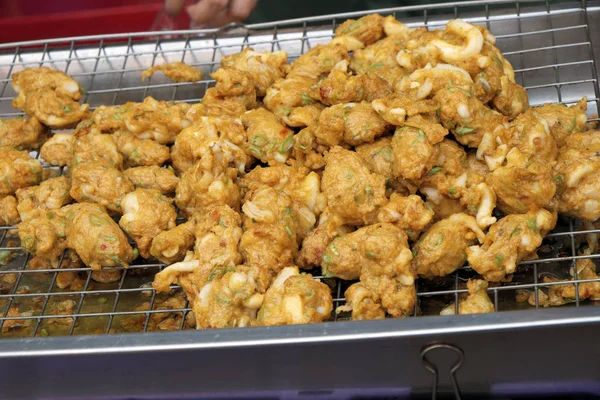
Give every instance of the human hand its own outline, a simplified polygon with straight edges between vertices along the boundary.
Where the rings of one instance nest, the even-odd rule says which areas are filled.
[[[233,22],[238,22],[247,18],[256,6],[258,0],[201,0],[194,4],[185,7],[185,0],[165,0],[165,8],[168,14],[172,16],[176,16],[182,12],[184,8],[190,17],[193,24],[199,25],[201,24],[210,27],[218,27]]]

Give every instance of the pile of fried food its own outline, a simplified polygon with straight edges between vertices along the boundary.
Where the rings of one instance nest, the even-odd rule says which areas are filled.
[[[5,225],[17,224],[22,247],[34,256],[32,261],[55,267],[67,248],[97,273],[104,267],[128,266],[138,255],[168,264],[154,279],[153,288],[162,293],[175,283],[183,287],[192,308],[197,329],[319,322],[331,319],[333,306],[330,288],[306,272],[317,268],[324,276],[354,281],[345,292],[346,303],[335,312],[348,312],[354,320],[413,316],[416,303],[415,279],[433,279],[451,274],[467,262],[481,277],[467,282],[469,294],[456,308],[459,313],[481,313],[495,310],[487,294],[488,283],[508,281],[520,261],[533,258],[545,235],[555,227],[558,213],[595,222],[600,216],[600,131],[586,131],[586,99],[571,107],[558,104],[530,108],[526,90],[515,82],[513,69],[494,44],[496,39],[486,29],[455,19],[442,30],[412,29],[393,18],[372,15],[340,24],[331,43],[316,46],[288,65],[286,52],[257,52],[250,48],[224,58],[212,77],[216,82],[199,104],[163,102],[148,97],[141,103],[97,107],[93,112],[81,102],[81,85],[64,73],[46,68],[30,68],[11,75],[18,96],[12,103],[29,117],[0,122],[0,216]],[[201,79],[199,71],[182,63],[159,69],[178,81]],[[63,176],[42,181],[42,165],[27,152],[41,147],[41,158],[51,165],[68,167]],[[583,298],[600,297],[600,289],[595,284],[579,295]],[[594,264],[585,260],[586,278],[597,278]],[[49,130],[75,126],[73,134],[49,134]],[[552,286],[567,297],[572,284]],[[455,313],[454,304],[441,314]],[[187,219],[177,226],[178,213]]]

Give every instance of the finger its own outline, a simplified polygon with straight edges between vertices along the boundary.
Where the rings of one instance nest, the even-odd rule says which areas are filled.
[[[183,10],[185,4],[185,0],[165,0],[165,9],[167,13],[171,16],[175,16],[180,14]]]
[[[256,6],[258,0],[231,0],[227,9],[219,13],[211,23],[210,25],[216,27],[225,25],[232,22],[239,22],[245,20]]]
[[[210,23],[227,5],[229,0],[202,0],[197,3],[186,8],[186,10],[190,17],[193,22],[199,24]]]
[[[228,9],[228,13],[233,20],[238,22],[247,19],[252,11],[256,6],[258,0],[231,0]]]

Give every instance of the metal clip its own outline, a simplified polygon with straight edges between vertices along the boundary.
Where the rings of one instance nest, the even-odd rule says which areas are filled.
[[[464,361],[464,354],[461,349],[453,345],[441,343],[435,343],[437,344],[432,344],[423,348],[421,352],[421,359],[424,366],[433,376],[433,385],[432,400],[436,400],[437,395],[438,377],[438,372],[437,368],[427,357],[428,353],[436,349],[440,349],[440,348],[452,350],[458,355],[458,359],[454,366],[450,370],[450,376],[453,387],[455,397],[457,400],[461,400],[461,396],[456,377],[456,372],[462,365]]]

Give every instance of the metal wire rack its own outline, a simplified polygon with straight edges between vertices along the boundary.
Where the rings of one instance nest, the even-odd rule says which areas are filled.
[[[141,82],[141,71],[156,64],[181,61],[198,67],[208,74],[217,69],[222,57],[249,47],[262,51],[286,50],[291,61],[315,45],[329,41],[336,26],[346,19],[361,16],[367,12],[343,14],[244,26],[239,24],[218,30],[180,31],[94,36],[8,44],[0,44],[0,119],[23,115],[9,105],[15,94],[10,85],[11,74],[28,67],[46,66],[62,70],[78,80],[86,91],[83,100],[94,108],[101,105],[140,101],[148,95],[163,100],[198,102],[213,82],[210,78],[193,84],[173,83],[156,76]],[[71,265],[66,254],[61,258],[59,269],[35,269],[20,247],[13,227],[1,226],[0,231],[0,337],[21,337],[186,329],[192,327],[187,317],[191,311],[180,288],[174,285],[169,295],[157,294],[150,285],[153,277],[165,265],[137,260],[129,269],[111,268],[121,274],[119,279],[111,284],[94,281],[90,269]],[[532,104],[555,103],[572,104],[587,95],[589,120],[597,121],[599,89],[586,1],[527,1],[513,2],[501,0],[490,2],[478,1],[405,7],[369,11],[394,16],[410,25],[439,29],[450,19],[459,17],[488,28],[497,37],[497,45],[514,67],[517,79],[527,90]],[[553,285],[540,280],[545,273],[565,279],[571,266],[580,258],[600,258],[600,254],[578,255],[578,250],[585,241],[599,234],[600,230],[584,229],[579,221],[563,220],[545,240],[539,252],[540,259],[522,262],[512,282],[489,288],[489,293],[498,311],[540,307],[537,289]],[[414,315],[435,315],[452,300],[457,306],[460,295],[466,292],[463,282],[474,275],[467,266],[446,279],[417,283],[418,302]],[[326,280],[332,287],[334,308],[344,303],[343,294],[348,282]],[[516,303],[515,298],[518,290],[533,291],[535,298],[535,306]],[[579,284],[600,281],[575,278],[575,307],[593,303],[579,298]],[[63,169],[43,164],[47,176],[62,175]]]

